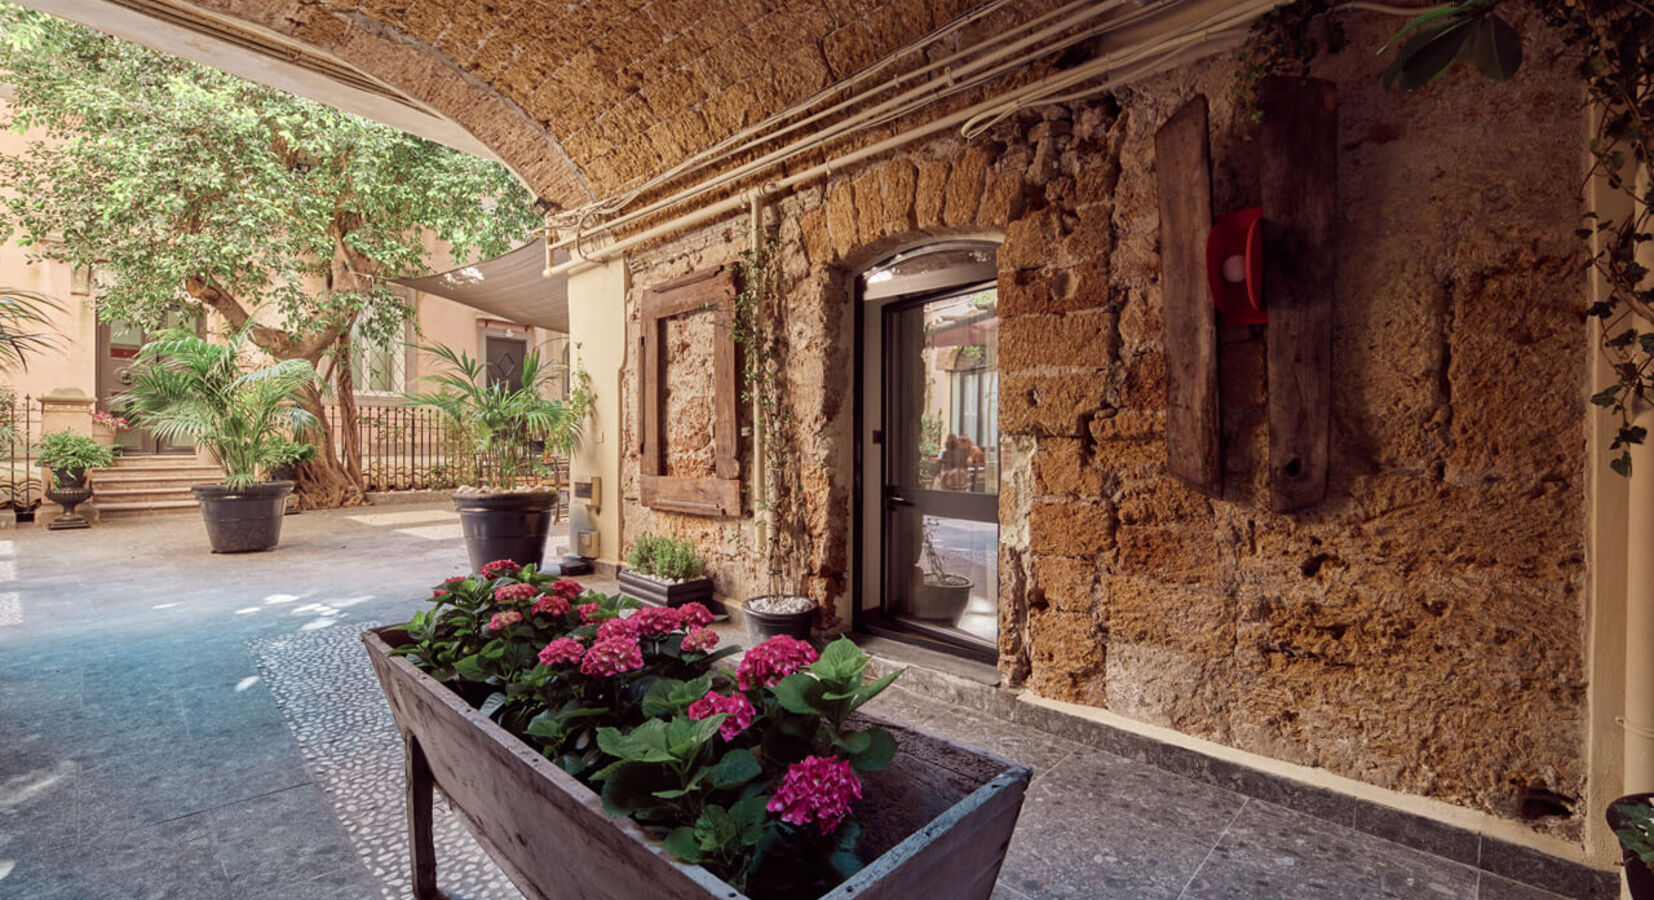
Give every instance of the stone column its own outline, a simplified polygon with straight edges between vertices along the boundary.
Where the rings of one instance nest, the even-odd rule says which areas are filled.
[[[54,390],[41,397],[41,434],[68,431],[97,438],[96,432],[104,430],[94,426],[90,416],[96,400],[77,388],[68,387]],[[47,500],[42,503],[36,514],[36,524],[42,527],[49,526],[63,511],[57,504]],[[89,501],[77,507],[77,512],[94,524],[99,518],[95,501]],[[40,473],[42,488],[50,483],[51,473],[42,467]]]

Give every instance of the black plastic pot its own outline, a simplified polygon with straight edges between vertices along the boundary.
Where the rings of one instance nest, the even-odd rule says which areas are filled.
[[[262,551],[275,548],[279,541],[287,497],[295,487],[293,481],[271,481],[235,488],[217,484],[192,486],[191,491],[200,504],[213,553],[232,553]]]
[[[663,581],[622,568],[617,577],[621,593],[652,604],[677,607],[690,602],[698,602],[709,606],[713,596],[713,583],[711,578],[706,577],[675,583]]]
[[[749,640],[754,646],[775,635],[784,635],[801,640],[808,640],[811,635],[811,627],[815,613],[814,608],[798,613],[773,613],[754,611],[750,605],[751,601],[762,597],[754,597],[743,603],[742,609]]]
[[[1626,884],[1633,900],[1654,900],[1654,872],[1636,853],[1626,846],[1622,837],[1621,842]],[[1654,793],[1639,793],[1620,797],[1613,801],[1605,812],[1605,816],[1610,826],[1616,833],[1622,829],[1636,829],[1631,821],[1614,807],[1623,804],[1648,804],[1654,800]]]
[[[460,515],[472,571],[480,572],[483,566],[492,561],[509,559],[521,565],[541,566],[557,494],[549,491],[531,492],[473,493],[456,493],[451,497]]]

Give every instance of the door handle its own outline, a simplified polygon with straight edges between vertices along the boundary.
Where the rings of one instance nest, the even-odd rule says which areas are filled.
[[[912,502],[902,497],[896,493],[896,489],[892,486],[886,486],[884,490],[884,498],[887,509],[893,509],[898,506],[913,506]]]

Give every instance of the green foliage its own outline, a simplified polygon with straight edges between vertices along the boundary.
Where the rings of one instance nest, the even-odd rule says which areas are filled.
[[[114,454],[110,448],[98,443],[90,437],[66,430],[43,434],[35,451],[39,464],[55,472],[74,473],[91,469],[106,468],[113,464]]]
[[[1613,829],[1624,848],[1630,851],[1646,866],[1654,869],[1654,808],[1646,798],[1613,804],[1609,809],[1623,818],[1624,824]]]
[[[1243,50],[1234,90],[1240,119],[1254,126],[1260,119],[1257,103],[1258,86],[1264,78],[1280,75],[1308,75],[1310,63],[1323,51],[1336,54],[1348,44],[1343,25],[1336,18],[1325,15],[1336,6],[1332,0],[1299,0],[1276,8],[1257,19],[1252,28],[1251,37]]]
[[[1407,91],[1414,90],[1442,76],[1458,61],[1470,64],[1489,79],[1503,81],[1513,76],[1522,61],[1522,48],[1519,36],[1509,24],[1494,12],[1497,0],[1469,0],[1454,5],[1435,8],[1412,19],[1398,32],[1392,42],[1404,40],[1383,77],[1384,87]]]
[[[162,439],[181,443],[194,442],[205,448],[223,473],[229,487],[243,487],[257,482],[261,472],[277,462],[294,436],[306,433],[317,425],[313,416],[298,405],[299,393],[316,382],[315,370],[305,360],[291,359],[260,366],[252,363],[246,346],[250,329],[243,328],[230,335],[226,343],[218,345],[184,329],[171,329],[143,347],[132,369],[130,386],[113,404]]]
[[[49,350],[59,343],[58,336],[52,332],[50,322],[52,313],[63,311],[62,305],[46,295],[21,290],[0,288],[0,372],[8,371],[15,367],[26,369],[28,357]]]
[[[98,269],[110,279],[99,315],[158,328],[168,310],[208,303],[208,287],[231,297],[245,310],[268,308],[292,337],[303,339],[360,321],[359,332],[374,340],[390,339],[406,316],[406,307],[378,282],[356,281],[317,292],[307,283],[332,275],[336,253],[346,253],[357,270],[382,278],[422,274],[427,233],[451,245],[455,258],[501,253],[537,224],[527,192],[501,165],[483,161],[377,123],[10,4],[0,7],[0,74],[15,92],[13,128],[42,130],[26,151],[0,163],[9,186],[6,215],[25,243],[46,257]]]
[[[759,507],[769,518],[765,551],[771,594],[784,594],[783,579],[799,574],[788,570],[800,559],[809,557],[804,545],[809,536],[802,520],[800,467],[791,433],[793,417],[785,392],[788,351],[785,295],[777,234],[768,234],[755,249],[744,251],[737,267],[738,291],[734,301],[732,338],[742,345],[742,398],[756,408],[756,451],[763,461],[764,499]]]
[[[403,396],[412,404],[436,409],[453,427],[453,434],[476,455],[485,457],[492,463],[491,474],[502,489],[513,489],[521,478],[534,472],[540,458],[532,442],[538,440],[565,453],[577,445],[591,402],[588,378],[574,401],[547,400],[543,395],[557,368],[543,364],[537,350],[524,355],[519,386],[514,388],[503,381],[489,383],[482,363],[464,352],[440,345],[426,345],[418,349],[437,358],[447,371],[420,378],[440,386],[435,392],[410,392]]]
[[[685,581],[697,579],[705,574],[705,566],[691,542],[666,536],[644,534],[635,540],[628,556],[627,566],[632,571],[670,581]]]

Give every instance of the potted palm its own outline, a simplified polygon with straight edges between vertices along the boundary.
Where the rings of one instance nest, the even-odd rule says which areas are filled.
[[[268,550],[278,545],[286,499],[295,486],[292,480],[261,481],[260,474],[279,463],[292,438],[316,426],[315,418],[297,404],[299,392],[318,378],[310,363],[297,358],[262,366],[252,363],[245,351],[250,332],[245,326],[219,345],[182,329],[169,330],[143,347],[132,370],[130,388],[116,400],[123,410],[162,439],[179,442],[192,441],[205,450],[224,475],[224,483],[191,486],[191,491],[200,503],[213,552],[222,553]]]
[[[568,404],[543,396],[558,369],[542,363],[538,350],[525,353],[518,382],[489,381],[481,362],[460,350],[432,344],[419,349],[435,357],[446,370],[420,379],[437,385],[436,391],[403,395],[411,404],[435,409],[450,425],[450,432],[477,461],[478,484],[459,486],[452,497],[459,513],[473,569],[480,571],[490,561],[510,559],[520,565],[541,564],[557,497],[556,491],[528,481],[543,468],[546,448],[566,453],[577,443],[588,402],[582,390]]]
[[[63,513],[50,524],[50,530],[76,529],[89,527],[87,520],[75,512],[75,507],[91,498],[92,492],[85,482],[88,470],[109,467],[113,462],[113,451],[91,437],[65,430],[43,435],[37,448],[39,464],[50,472],[49,485],[45,496],[63,506]]]
[[[713,595],[712,579],[705,574],[705,566],[691,542],[661,535],[643,534],[634,541],[625,566],[617,576],[623,594],[658,605],[677,607],[689,602],[710,603]]]

